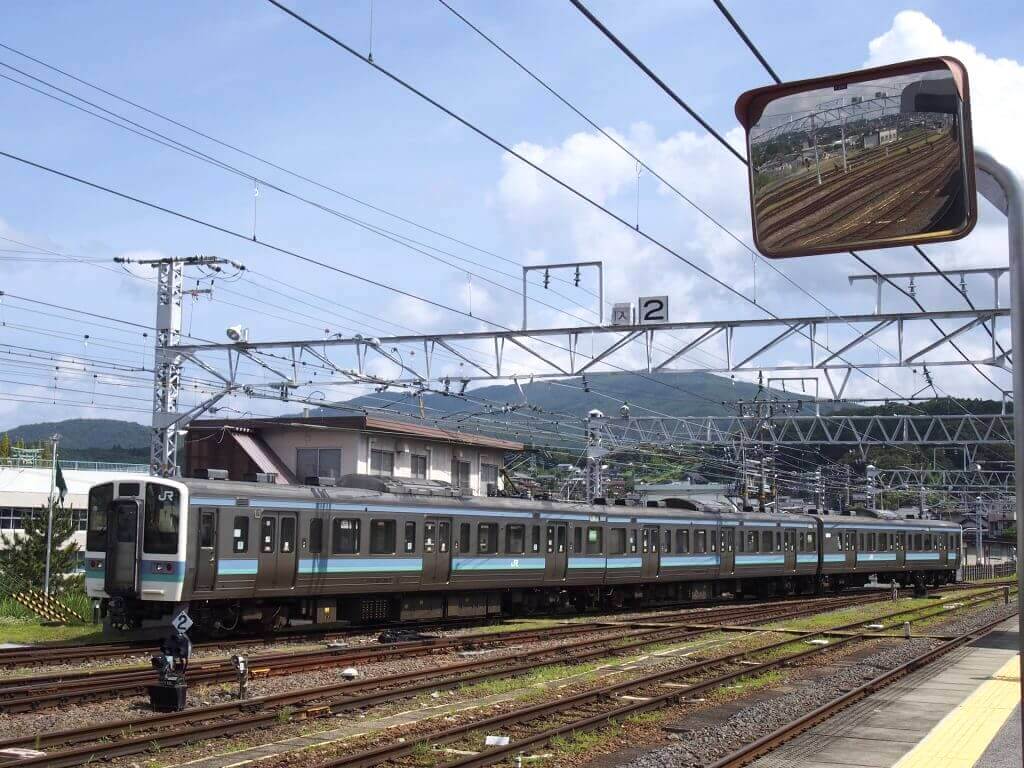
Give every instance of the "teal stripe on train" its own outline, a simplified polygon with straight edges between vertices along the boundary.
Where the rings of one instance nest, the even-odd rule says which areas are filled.
[[[823,556],[823,561],[827,563],[844,563],[846,560],[846,555],[842,553],[824,553]]]
[[[606,558],[602,557],[569,557],[567,566],[571,569],[604,569],[606,566]]]
[[[662,567],[714,567],[719,565],[719,555],[692,555],[690,556],[662,556],[660,562]]]
[[[298,572],[305,575],[318,574],[353,573],[384,572],[413,572],[417,573],[422,571],[422,558],[317,558],[305,559],[300,559]]]
[[[782,554],[746,555],[737,554],[734,561],[738,565],[780,565],[785,563],[785,556]]]
[[[796,559],[798,564],[816,564],[818,561],[818,557],[816,553],[798,553]]]
[[[609,569],[622,568],[640,568],[642,563],[641,558],[637,557],[629,557],[627,558],[608,558],[606,567]]]
[[[896,553],[857,553],[857,562],[895,562],[897,558]]]
[[[453,571],[506,570],[542,570],[545,566],[545,560],[541,557],[510,558],[506,557],[481,557],[477,558],[453,558],[452,563]]]
[[[236,559],[232,560],[220,559],[217,564],[217,572],[218,576],[250,575],[255,575],[258,570],[258,560],[254,559]]]
[[[906,560],[937,560],[941,558],[938,552],[906,552]]]

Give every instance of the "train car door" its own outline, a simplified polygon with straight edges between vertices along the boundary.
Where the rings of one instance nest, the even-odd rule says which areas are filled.
[[[291,588],[294,583],[296,568],[296,543],[297,523],[295,514],[285,513],[279,514],[262,512],[258,524],[258,567],[256,583],[257,589],[268,589]]]
[[[197,555],[195,585],[195,591],[212,590],[214,586],[217,569],[217,511],[213,509],[200,509],[197,537]]]
[[[568,556],[567,551],[567,523],[547,523],[546,528],[545,578],[549,580],[564,580],[567,575]]]
[[[450,581],[451,567],[451,530],[452,524],[450,519],[427,518],[424,523],[423,546],[423,584],[445,584]]]
[[[720,565],[720,575],[726,576],[734,574],[735,570],[735,553],[734,555],[736,529],[731,526],[720,526],[720,533],[719,559]]]
[[[104,581],[106,594],[113,595],[136,594],[138,589],[138,563],[139,559],[138,538],[140,519],[140,502],[133,499],[117,499],[111,504],[107,532],[108,537]]]
[[[656,526],[643,526],[641,530],[641,549],[642,569],[641,574],[644,579],[653,579],[658,577],[660,573],[660,528]]]

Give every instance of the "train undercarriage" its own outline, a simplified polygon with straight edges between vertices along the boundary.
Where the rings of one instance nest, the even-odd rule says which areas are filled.
[[[269,632],[300,625],[377,625],[386,623],[530,616],[542,614],[578,614],[592,611],[653,608],[731,598],[742,599],[833,593],[870,584],[871,574],[810,575],[625,585],[582,586],[460,592],[417,592],[402,594],[317,596],[299,598],[208,601],[194,601],[186,606],[195,624],[194,634],[220,636],[257,631]],[[102,601],[101,614],[113,630],[125,631],[150,626],[162,626],[185,605],[117,597]],[[876,583],[887,586],[893,579],[901,589],[913,588],[915,596],[924,594],[929,586],[939,586],[956,581],[954,571],[937,570],[877,574]]]

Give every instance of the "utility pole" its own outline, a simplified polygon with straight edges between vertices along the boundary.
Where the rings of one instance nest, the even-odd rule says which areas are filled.
[[[983,541],[982,518],[982,498],[978,496],[976,504],[976,520],[977,542],[977,551],[978,565],[984,565],[984,548]]]
[[[52,452],[51,465],[50,492],[48,502],[48,509],[46,543],[44,583],[44,594],[47,598],[50,593],[50,578],[53,520],[53,510],[56,494],[56,478],[57,454],[60,435],[55,433],[51,438],[51,448]]]
[[[229,264],[240,270],[244,270],[244,266],[233,261],[211,256],[197,255],[183,258],[173,257],[138,260],[115,258],[115,263],[149,265],[157,270],[157,286],[156,333],[154,363],[154,392],[153,397],[150,472],[154,476],[173,477],[178,473],[177,427],[179,422],[178,407],[183,356],[168,348],[179,345],[181,336],[184,271],[185,266],[206,266],[219,273],[223,264]]]
[[[601,444],[597,419],[603,419],[603,413],[595,409],[588,413],[586,437],[587,441],[585,474],[586,480],[586,499],[588,503],[592,503],[594,499],[603,496],[602,459],[608,452]]]

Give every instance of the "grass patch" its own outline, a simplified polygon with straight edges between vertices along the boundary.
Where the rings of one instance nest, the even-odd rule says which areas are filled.
[[[472,634],[480,634],[482,635],[509,632],[528,631],[542,629],[563,625],[566,622],[556,619],[526,619],[510,622],[493,624],[473,629]]]
[[[769,670],[760,674],[741,678],[728,685],[727,687],[715,689],[708,698],[715,700],[737,696],[741,697],[757,690],[770,687],[779,683],[783,680],[783,673],[777,670]]]
[[[68,640],[102,640],[102,631],[99,626],[91,624],[81,624],[48,626],[41,624],[38,618],[14,618],[6,616],[0,616],[0,642],[15,643],[35,643]]]
[[[550,748],[562,756],[577,756],[595,750],[610,740],[614,734],[608,731],[612,729],[601,729],[586,731],[573,731],[568,734],[552,738],[549,743]],[[617,725],[612,723],[613,727],[617,729]]]
[[[607,658],[579,664],[559,664],[542,667],[524,675],[496,678],[475,683],[458,688],[458,692],[473,697],[498,695],[563,679],[571,675],[585,675],[606,664],[620,661],[619,659]]]

